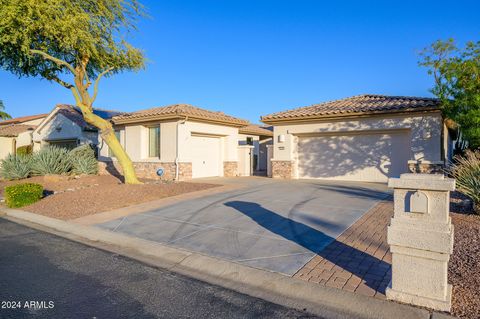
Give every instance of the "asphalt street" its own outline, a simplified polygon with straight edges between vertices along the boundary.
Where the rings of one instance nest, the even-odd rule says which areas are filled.
[[[133,260],[13,223],[0,218],[0,318],[187,318],[314,318],[307,313],[291,309],[164,270],[153,268]]]

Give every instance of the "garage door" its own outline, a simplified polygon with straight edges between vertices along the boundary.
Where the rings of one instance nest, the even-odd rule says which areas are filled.
[[[192,178],[220,176],[220,139],[215,137],[196,136],[192,136]]]
[[[387,182],[389,177],[397,177],[402,173],[407,172],[410,155],[410,140],[408,132],[396,132],[392,133],[360,134],[326,135],[311,137],[300,137],[298,145],[298,172],[300,178],[309,178],[343,180],[378,182]]]

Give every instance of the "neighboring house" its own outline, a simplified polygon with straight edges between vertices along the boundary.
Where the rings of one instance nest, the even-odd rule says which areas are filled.
[[[252,171],[252,173],[256,171],[261,172],[266,172],[267,168],[268,161],[267,154],[267,145],[272,144],[273,131],[273,127],[263,127],[259,125],[249,124],[249,125],[239,128],[239,145],[244,146],[253,146],[251,158],[252,162],[250,166]],[[251,174],[244,174],[247,175],[253,175]]]
[[[45,145],[51,145],[71,149],[82,144],[87,144],[98,145],[98,129],[86,123],[79,108],[71,105],[58,104],[36,128],[33,133],[34,150],[38,150]],[[120,112],[97,109],[94,109],[94,114],[108,120],[116,115],[123,114]]]
[[[451,159],[453,142],[450,130],[445,125],[439,106],[439,101],[431,98],[405,97],[376,95],[361,95],[348,98],[271,114],[262,117],[262,122],[274,126],[274,141],[272,165],[272,176],[279,178],[309,178],[377,182],[386,182],[389,177],[395,177],[408,171],[421,172],[439,171],[447,160]]]
[[[33,131],[37,126],[48,114],[37,114],[39,115],[34,115],[15,118],[3,121],[0,121],[0,159],[4,158],[9,154],[16,154],[16,148],[32,144],[32,135]]]
[[[178,104],[139,111],[116,116],[112,118],[117,135],[122,145],[132,160],[138,176],[144,178],[158,178],[157,172],[161,167],[164,173],[163,178],[182,180],[201,177],[244,175],[239,172],[239,140],[251,136],[258,140],[261,135],[267,132],[255,133],[249,131],[243,136],[239,136],[239,128],[249,125],[248,121],[233,117],[220,112],[215,112],[184,104]],[[100,153],[99,159],[104,162],[102,171],[117,173],[121,169],[104,142],[100,142]]]

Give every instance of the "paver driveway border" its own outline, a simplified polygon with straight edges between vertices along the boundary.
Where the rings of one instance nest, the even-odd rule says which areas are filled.
[[[431,313],[424,309],[368,297],[307,282],[272,272],[253,268],[219,259],[170,247],[128,236],[113,233],[89,226],[80,225],[19,210],[2,209],[6,219],[20,224],[47,232],[94,247],[122,255],[147,264],[151,266],[162,268],[213,284],[217,285],[295,309],[301,309],[316,315],[327,318],[383,318],[402,318],[421,319],[440,318],[443,314]]]

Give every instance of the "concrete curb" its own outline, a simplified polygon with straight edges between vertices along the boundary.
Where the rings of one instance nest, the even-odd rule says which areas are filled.
[[[6,216],[1,217],[11,221],[48,232],[91,246],[123,255],[155,267],[164,268],[177,273],[263,299],[271,302],[289,307],[303,310],[322,317],[333,318],[407,318],[412,319],[419,318],[430,318],[431,314],[427,310],[355,294],[344,291],[307,282],[281,274],[249,267],[239,264],[141,239],[108,231],[93,227],[76,224],[23,211],[10,209],[3,209]]]

